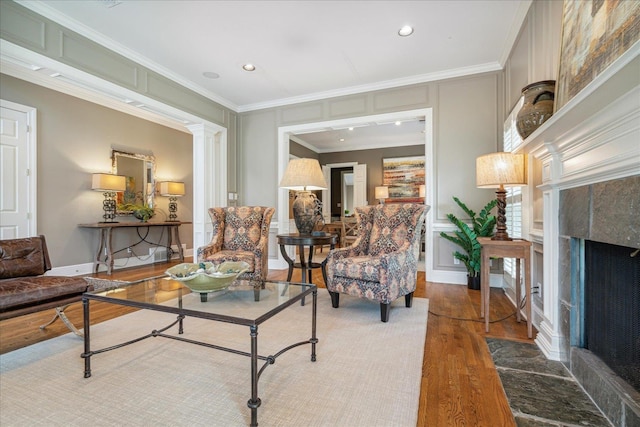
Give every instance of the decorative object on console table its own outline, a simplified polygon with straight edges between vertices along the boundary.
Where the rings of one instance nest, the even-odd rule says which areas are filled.
[[[375,187],[375,198],[379,200],[379,204],[383,204],[385,203],[385,199],[389,198],[389,188],[385,186],[377,186],[379,187]]]
[[[169,197],[169,217],[168,221],[177,221],[177,197],[185,196],[185,184],[182,182],[175,182],[168,181],[164,182],[161,182],[159,186],[159,192],[161,196]]]
[[[553,115],[554,104],[555,84],[555,80],[548,80],[529,84],[521,90],[524,97],[524,105],[517,114],[516,125],[518,132],[524,140]]]
[[[145,205],[127,204],[121,204],[120,209],[124,212],[130,212],[134,217],[142,222],[146,222],[150,219],[155,215],[155,209]]]
[[[115,202],[116,192],[123,192],[126,187],[125,177],[123,176],[100,173],[94,173],[92,176],[92,190],[104,192],[103,209],[104,213],[103,215],[104,223],[115,223],[116,207],[116,200]]]
[[[328,188],[318,161],[314,159],[304,158],[299,159],[292,159],[289,163],[280,183],[279,187],[297,191],[295,199],[292,206],[295,223],[299,233],[302,235],[311,235],[318,221],[323,221],[322,212],[322,203],[311,190],[322,190]]]
[[[476,177],[477,187],[482,188],[497,188],[496,192],[498,208],[497,223],[497,230],[491,240],[497,240],[508,241],[513,240],[508,236],[506,224],[506,192],[505,187],[516,187],[526,185],[527,181],[526,164],[526,159],[524,154],[516,154],[504,152],[497,152],[478,157],[476,160]]]

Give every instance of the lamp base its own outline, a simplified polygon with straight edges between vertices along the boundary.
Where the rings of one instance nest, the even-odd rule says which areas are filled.
[[[506,191],[502,185],[500,185],[500,189],[496,190],[497,204],[498,211],[496,221],[496,234],[490,239],[497,241],[510,241],[513,239],[508,236],[506,222]]]
[[[506,232],[505,231],[504,235],[499,235],[497,232],[491,239],[491,240],[498,241],[512,241],[513,239],[506,234]]]
[[[315,194],[310,191],[298,191],[292,206],[295,223],[299,234],[304,235],[311,235],[318,221],[322,221],[322,202],[318,200]]]

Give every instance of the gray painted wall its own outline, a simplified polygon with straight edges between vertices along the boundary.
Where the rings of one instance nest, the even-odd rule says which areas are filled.
[[[276,206],[279,178],[277,174],[277,128],[283,126],[363,116],[431,107],[433,111],[433,141],[434,179],[436,187],[432,209],[435,249],[434,268],[460,270],[452,264],[451,255],[452,247],[438,237],[439,228],[448,228],[445,216],[449,211],[462,215],[451,199],[456,195],[473,208],[479,208],[494,195],[490,190],[480,190],[475,187],[475,157],[501,148],[502,122],[517,99],[523,86],[534,81],[555,78],[559,51],[561,2],[540,0],[533,3],[519,37],[507,61],[504,73],[499,72],[419,84],[238,114],[186,88],[180,86],[129,59],[121,56],[13,2],[0,1],[1,37],[21,46],[47,56],[228,128],[229,191],[238,191],[238,204],[253,204]],[[536,209],[532,216],[541,229],[540,209]],[[106,116],[116,114],[109,110]]]
[[[426,154],[434,156],[434,179],[437,186],[431,213],[435,225],[433,238],[435,243],[434,268],[463,271],[462,267],[454,266],[451,254],[453,247],[438,236],[441,227],[450,228],[445,215],[451,211],[463,217],[463,212],[454,204],[452,197],[457,196],[466,201],[471,208],[480,209],[495,194],[489,190],[478,190],[475,185],[475,159],[480,155],[496,151],[501,144],[502,115],[498,112],[503,110],[499,89],[502,81],[502,73],[496,72],[467,77],[333,98],[287,106],[243,113],[239,117],[239,136],[238,143],[243,153],[240,160],[240,192],[243,202],[250,205],[259,203],[277,207],[277,187],[279,180],[277,173],[278,127],[432,107],[434,112],[433,120],[434,152]],[[367,178],[371,185],[375,176]],[[327,163],[321,154],[321,163]]]
[[[91,174],[98,172],[111,173],[111,147],[145,154],[151,151],[156,158],[156,175],[159,180],[185,181],[187,195],[178,199],[178,215],[181,220],[190,221],[192,217],[192,135],[178,131],[5,75],[0,73],[0,86],[3,99],[37,109],[37,148],[38,166],[37,197],[38,213],[37,232],[46,236],[53,267],[91,263],[98,244],[98,235],[95,230],[78,228],[78,224],[102,221],[102,193],[91,190]],[[113,250],[127,247],[138,241],[133,229],[114,232]],[[181,241],[189,248],[193,247],[192,226],[180,226]],[[160,230],[153,229],[147,240],[157,242],[166,240],[166,235],[160,236]],[[168,213],[168,201],[166,197],[156,196],[157,207]],[[148,246],[137,246],[134,251],[148,256]],[[123,261],[116,261],[116,265],[125,265]],[[159,212],[156,219],[164,219]],[[127,256],[125,251],[119,256]]]

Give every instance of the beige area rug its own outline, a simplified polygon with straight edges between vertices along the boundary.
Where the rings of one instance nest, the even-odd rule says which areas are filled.
[[[92,377],[83,379],[83,341],[71,333],[0,356],[0,426],[245,426],[250,424],[250,411],[247,405],[250,394],[250,359],[246,357],[164,338],[151,338],[126,347],[92,357]],[[327,291],[320,289],[318,293],[317,334],[317,362],[310,362],[310,345],[296,347],[277,358],[275,364],[267,367],[259,380],[259,395],[263,402],[258,411],[259,426],[313,426],[378,427],[416,426],[428,308],[428,299],[414,298],[413,308],[404,308],[404,297],[393,303],[389,323],[379,322],[379,304],[342,295],[340,308],[332,309]],[[291,306],[259,327],[259,354],[269,355],[291,343],[308,339],[311,334],[311,304]],[[92,349],[102,348],[168,325],[174,318],[170,314],[148,311],[140,311],[91,327]],[[198,319],[187,318],[184,336],[249,351],[249,328]]]

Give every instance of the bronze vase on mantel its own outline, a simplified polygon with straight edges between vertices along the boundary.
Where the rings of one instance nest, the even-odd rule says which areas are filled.
[[[547,80],[529,84],[521,90],[524,97],[524,103],[516,118],[516,127],[521,137],[525,139],[552,116],[554,107],[555,85],[555,80]]]

